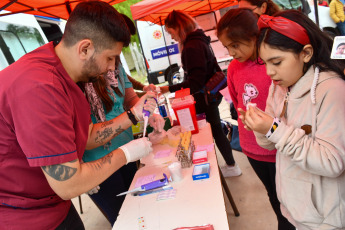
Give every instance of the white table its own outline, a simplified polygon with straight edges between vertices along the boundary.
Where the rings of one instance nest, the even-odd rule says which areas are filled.
[[[206,224],[212,224],[216,230],[225,230],[229,228],[219,172],[215,151],[214,148],[212,152],[208,152],[208,161],[210,164],[210,178],[200,181],[193,181],[192,176],[193,167],[182,169],[183,177],[182,181],[169,183],[177,190],[175,199],[156,201],[158,193],[141,196],[137,196],[127,195],[112,230],[133,230],[140,229],[138,225],[138,218],[143,217],[146,224],[147,230],[167,230],[179,227],[185,227],[196,226]],[[168,145],[155,145],[153,153],[140,161],[146,165],[137,171],[130,188],[133,189],[138,178],[150,175],[155,174],[155,179],[159,179],[163,177],[163,173],[169,174],[166,162],[177,161],[175,156],[176,148],[172,148]],[[213,143],[210,125],[208,123],[199,133],[192,136],[195,145],[207,145]],[[154,159],[154,154],[162,150],[166,150],[170,148],[173,150],[169,157],[164,158]]]

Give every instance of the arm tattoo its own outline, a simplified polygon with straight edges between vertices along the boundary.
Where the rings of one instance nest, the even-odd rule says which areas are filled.
[[[95,142],[98,143],[103,144],[105,140],[106,139],[111,136],[112,136],[113,132],[112,128],[105,128],[105,129],[101,131],[97,131],[97,137],[96,135]]]
[[[100,159],[92,162],[90,162],[88,163],[92,166],[91,167],[97,170],[100,170],[104,164],[109,163],[107,164],[111,164],[111,159],[113,155],[113,152],[110,152],[110,153],[106,155]]]
[[[64,181],[69,179],[76,173],[77,169],[72,167],[66,166],[67,165],[56,164],[58,165],[42,166],[42,169],[51,177],[58,181]],[[69,162],[72,163],[77,161],[76,159],[72,161]]]
[[[109,137],[114,138],[124,131],[125,130],[120,127],[122,126],[120,126],[115,130],[115,134],[112,128],[106,128],[105,129],[101,131],[97,131],[97,135],[95,139],[95,143],[99,143],[102,144],[106,141],[105,140],[109,138]],[[105,123],[104,126],[105,127]],[[102,126],[103,128],[103,125]]]
[[[124,131],[126,131],[120,127],[122,126],[119,126],[116,130],[116,132],[113,137],[114,138],[120,134]]]
[[[113,122],[112,120],[109,121],[104,122],[101,124],[101,128],[103,128],[114,123]]]

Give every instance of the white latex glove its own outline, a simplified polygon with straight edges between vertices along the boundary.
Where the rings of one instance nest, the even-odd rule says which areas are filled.
[[[153,115],[149,117],[148,122],[150,125],[154,130],[154,131],[158,132],[162,132],[163,129],[165,124],[165,120],[164,119],[161,115],[157,114],[153,114]]]
[[[155,91],[156,90],[156,86],[153,84],[148,84],[150,85],[146,85],[143,87],[143,91],[147,92],[150,91]]]
[[[100,186],[97,186],[87,192],[87,194],[91,195],[94,194],[98,193],[99,189],[100,191]]]
[[[120,147],[119,147],[124,153],[127,160],[127,164],[138,160],[146,156],[151,152],[152,152],[152,143],[146,137],[142,137],[144,138],[137,139],[130,142]]]
[[[147,92],[146,94],[142,96],[139,100],[132,108],[132,112],[135,116],[138,121],[141,120],[143,120],[143,114],[142,112],[143,108],[148,111],[149,111],[151,115],[155,109],[157,105],[156,101],[154,98],[156,97],[156,93],[152,92]]]

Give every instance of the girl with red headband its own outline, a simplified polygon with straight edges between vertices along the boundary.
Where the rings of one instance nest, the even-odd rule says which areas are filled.
[[[259,31],[257,25],[258,17],[249,9],[239,8],[241,9],[231,9],[222,17],[217,26],[217,36],[229,53],[235,59],[229,64],[227,78],[229,91],[235,108],[245,108],[254,102],[258,108],[264,109],[266,105],[266,100],[268,95],[268,91],[271,81],[267,75],[264,65],[257,64],[256,41]],[[257,175],[266,188],[269,200],[277,217],[279,230],[295,230],[294,226],[283,216],[280,210],[280,204],[276,194],[275,177],[275,168],[276,150],[270,151],[261,147],[256,143],[255,136],[252,131],[248,131],[244,128],[243,124],[240,120],[238,123],[240,144],[242,148],[242,152],[247,155],[249,162]]]
[[[276,14],[275,17],[267,16],[260,16],[258,23],[260,33],[257,45],[260,57],[265,64],[268,74],[273,81],[268,96],[265,113],[258,108],[251,107],[246,111],[239,109],[242,114],[240,118],[248,130],[254,130],[259,145],[268,149],[277,149],[276,178],[277,192],[283,215],[300,230],[307,229],[345,229],[345,121],[344,117],[345,107],[345,78],[341,61],[330,59],[332,40],[325,34],[306,16],[298,11],[291,10]]]

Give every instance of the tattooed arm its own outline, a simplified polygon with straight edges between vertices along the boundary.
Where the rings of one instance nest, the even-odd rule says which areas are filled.
[[[93,188],[101,183],[127,162],[125,155],[121,149],[116,149],[107,155],[95,161],[85,163],[81,163],[77,160],[61,164],[46,166],[41,167],[45,175],[50,186],[54,191],[58,195],[64,200],[68,200],[73,198]]]
[[[87,144],[86,149],[89,150],[103,145],[108,142],[113,138],[117,136],[122,132],[130,127],[131,127],[132,123],[128,117],[127,113],[125,112],[113,119],[102,123],[97,123],[95,124],[91,123],[89,129],[89,135]],[[132,113],[137,117],[142,117],[142,111],[145,103],[145,109],[152,113],[156,107],[156,102],[152,99],[148,99],[156,96],[151,91],[140,98],[135,99],[136,103],[131,109]]]
[[[122,114],[113,119],[112,120],[101,123],[97,123],[95,124],[91,123],[89,129],[89,135],[86,147],[87,151],[88,150],[101,146],[108,142],[130,127],[131,127],[132,123],[129,119],[127,114],[126,113],[122,113]]]

